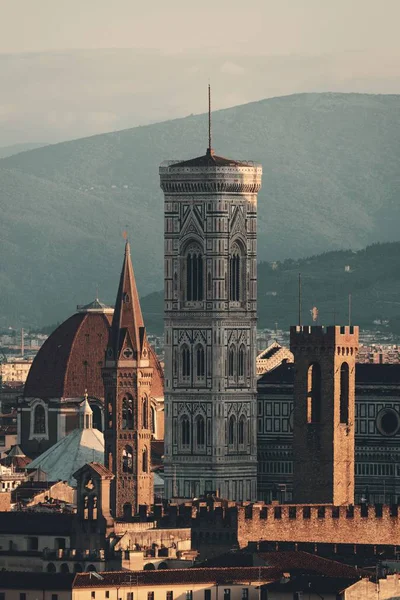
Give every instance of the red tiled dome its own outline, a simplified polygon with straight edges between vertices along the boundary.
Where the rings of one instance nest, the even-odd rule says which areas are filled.
[[[104,398],[104,394],[101,374],[108,338],[109,328],[113,314],[90,312],[81,312],[73,315],[64,322],[51,334],[37,354],[34,360],[25,385],[24,396],[29,397],[52,398],[64,397],[71,398],[82,397],[86,389],[90,397]]]
[[[24,397],[53,398],[72,398],[83,397],[86,388],[89,396],[104,399],[104,389],[101,373],[108,341],[109,331],[112,319],[112,310],[98,312],[89,310],[76,313],[59,326],[49,337],[40,349],[33,362],[25,386]],[[163,376],[160,364],[153,350],[151,348],[151,365],[154,369],[153,374],[152,396],[157,397],[163,396]]]

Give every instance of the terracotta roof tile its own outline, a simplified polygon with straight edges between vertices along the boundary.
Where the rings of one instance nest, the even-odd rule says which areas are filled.
[[[102,580],[91,577],[89,573],[83,573],[77,574],[72,588],[99,587],[105,587],[114,585],[125,586],[131,586],[133,582],[143,586],[152,585],[165,585],[199,583],[239,583],[258,582],[259,580],[263,583],[274,581],[278,577],[276,569],[261,567],[250,567],[246,568],[197,568],[179,569],[157,570],[158,571],[104,572],[100,573]]]

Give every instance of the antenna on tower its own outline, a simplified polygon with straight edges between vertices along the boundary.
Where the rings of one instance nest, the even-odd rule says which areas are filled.
[[[211,135],[211,87],[209,83],[208,85],[208,153],[212,155]]]
[[[301,277],[301,273],[299,273],[298,276],[298,325],[301,326],[301,322],[302,304],[302,296]]]

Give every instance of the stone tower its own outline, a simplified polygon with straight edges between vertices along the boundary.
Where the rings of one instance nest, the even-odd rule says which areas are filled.
[[[290,345],[295,361],[294,415],[293,449],[294,461],[293,501],[297,503],[327,503],[337,505],[354,504],[354,483],[355,385],[355,361],[358,348],[358,327],[349,327],[333,326],[325,328],[321,326],[297,326],[290,329]]]
[[[256,436],[256,250],[257,194],[261,186],[262,167],[253,163],[231,160],[216,156],[210,146],[205,155],[188,161],[169,161],[162,164],[160,170],[161,187],[165,197],[165,416],[166,420],[164,457],[166,490],[166,497],[192,498],[213,490],[231,500],[255,500],[257,467]]]
[[[137,512],[140,505],[150,505],[153,501],[153,479],[150,462],[151,444],[150,397],[153,369],[150,365],[150,350],[147,339],[131,261],[129,244],[126,243],[124,259],[103,371],[103,377],[105,392],[105,465],[115,476],[111,488],[111,511],[115,518],[129,518],[132,514]]]

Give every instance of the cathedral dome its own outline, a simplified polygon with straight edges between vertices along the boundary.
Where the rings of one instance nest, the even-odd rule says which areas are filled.
[[[101,373],[113,310],[105,306],[101,309],[97,300],[95,308],[92,303],[84,307],[78,307],[78,312],[70,317],[57,328],[44,343],[34,360],[27,379],[24,392],[24,397],[55,398],[76,398],[82,396],[82,391],[86,389],[90,397],[103,398],[104,394]]]
[[[104,389],[101,370],[104,365],[104,360],[113,313],[113,309],[96,300],[85,306],[77,306],[77,312],[60,325],[49,337],[40,349],[33,362],[25,386],[24,397],[48,399],[53,398],[80,398],[85,388],[90,398],[104,399]],[[162,369],[154,350],[150,347],[150,363],[154,370],[151,395],[156,398],[163,398],[163,376]]]

